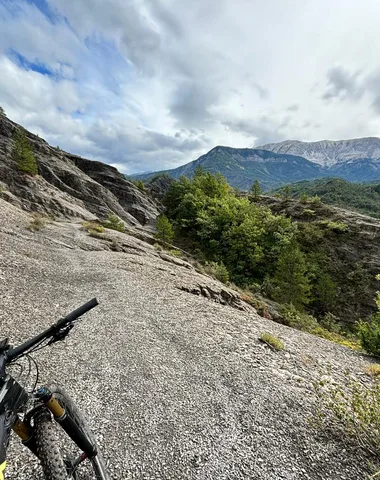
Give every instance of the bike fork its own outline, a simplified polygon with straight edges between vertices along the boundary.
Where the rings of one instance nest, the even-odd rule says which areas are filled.
[[[77,424],[67,413],[64,407],[61,406],[59,402],[53,395],[49,389],[45,387],[40,387],[35,396],[41,400],[54,416],[55,420],[59,423],[68,435],[85,454],[88,458],[92,458],[97,455],[97,450],[87,437],[83,433],[82,429]]]

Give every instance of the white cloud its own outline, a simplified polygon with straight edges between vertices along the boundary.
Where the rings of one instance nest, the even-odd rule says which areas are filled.
[[[217,144],[245,147],[290,138],[309,140],[345,138],[379,134],[380,112],[378,25],[380,6],[378,0],[338,0],[334,2],[327,0],[269,0],[265,3],[246,0],[195,0],[191,2],[170,0],[47,0],[50,11],[37,9],[32,0],[15,0],[0,3],[0,102],[10,117],[64,149],[116,165],[126,173],[173,167],[192,160]]]

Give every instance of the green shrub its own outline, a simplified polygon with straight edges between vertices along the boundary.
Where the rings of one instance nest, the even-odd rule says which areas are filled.
[[[145,192],[146,188],[145,190],[145,185],[143,181],[141,180],[132,180],[132,182],[137,188],[143,192]]]
[[[309,200],[309,196],[307,194],[303,192],[300,196],[300,201],[302,204],[306,204]]]
[[[380,314],[376,314],[369,322],[359,321],[358,324],[358,329],[357,331],[360,342],[363,348],[370,354],[375,356],[380,357]]]
[[[315,211],[311,209],[304,209],[302,213],[303,216],[308,217],[309,217],[309,218],[314,216],[315,215]]]
[[[380,382],[374,382],[369,385],[361,383],[346,375],[345,385],[341,385],[323,377],[313,383],[317,399],[316,407],[310,423],[314,427],[331,433],[339,438],[345,438],[354,446],[360,448],[379,460],[380,456]]]
[[[286,305],[282,307],[281,312],[284,324],[296,329],[301,330],[320,337],[333,342],[347,347],[354,350],[360,350],[360,345],[357,339],[352,336],[346,336],[340,333],[339,326],[335,321],[335,317],[331,314],[327,314],[324,319],[324,325],[319,323],[315,317],[299,311],[292,305]],[[327,327],[333,328],[330,332]]]
[[[316,195],[310,199],[311,203],[317,206],[321,206],[322,204],[322,202],[319,196],[317,195]]]
[[[337,222],[325,220],[322,220],[318,223],[322,226],[326,227],[328,230],[333,231],[338,233],[342,232],[346,232],[348,229],[347,225],[343,222],[341,222],[337,221]]]
[[[26,173],[33,175],[38,175],[38,167],[34,157],[33,148],[28,139],[26,135],[26,131],[22,128],[19,128],[16,133],[14,140],[13,158],[17,162],[17,166],[20,171]]]
[[[124,232],[125,230],[125,226],[123,221],[116,215],[112,213],[111,212],[107,220],[103,222],[103,226],[106,228],[115,230],[120,232]]]
[[[157,239],[162,241],[166,243],[172,243],[174,237],[174,233],[173,226],[171,222],[166,215],[162,214],[158,219],[156,224],[156,228],[157,232],[155,236]]]
[[[357,331],[360,342],[363,348],[369,353],[376,356],[380,356],[380,292],[377,292],[377,295],[375,299],[378,308],[378,312],[373,316],[370,322],[359,321],[357,327]],[[376,275],[376,279],[380,281],[380,275]]]
[[[285,324],[291,327],[304,331],[311,333],[316,329],[320,327],[318,321],[312,316],[305,313],[298,311],[292,304],[283,306],[281,312],[283,316]]]
[[[206,264],[204,268],[206,274],[208,274],[212,276],[223,283],[227,283],[229,279],[229,273],[227,269],[223,263],[211,262],[206,262]]]
[[[168,253],[173,256],[179,258],[183,257],[182,256],[182,254],[180,250],[174,249],[170,249],[169,251],[168,249]]]
[[[338,322],[337,321],[337,317],[331,313],[327,312],[322,318],[319,322],[322,327],[331,332],[335,333],[339,333],[341,332],[341,328]]]
[[[270,333],[265,332],[260,335],[260,340],[274,348],[276,351],[280,351],[284,350],[284,345],[282,341],[276,337],[270,334]]]

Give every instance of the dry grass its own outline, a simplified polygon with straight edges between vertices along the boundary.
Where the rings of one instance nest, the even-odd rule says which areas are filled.
[[[82,221],[82,228],[85,230],[90,234],[94,232],[98,233],[102,233],[106,230],[105,229],[100,223],[93,221],[92,222],[88,221],[84,221],[83,223]]]
[[[43,229],[46,225],[48,221],[48,218],[37,212],[36,212],[32,214],[33,219],[26,228],[30,231],[33,232],[39,231]]]
[[[365,373],[370,376],[374,378],[380,377],[380,364],[369,364],[365,369]]]

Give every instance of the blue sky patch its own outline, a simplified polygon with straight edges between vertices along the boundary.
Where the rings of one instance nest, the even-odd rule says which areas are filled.
[[[56,23],[56,22],[60,17],[57,13],[52,10],[46,0],[25,0],[30,4],[35,5],[52,23]]]
[[[8,50],[8,57],[13,61],[26,70],[31,70],[39,73],[44,75],[55,76],[54,72],[52,71],[44,65],[40,63],[35,63],[30,61],[25,57],[18,52],[12,49]]]

